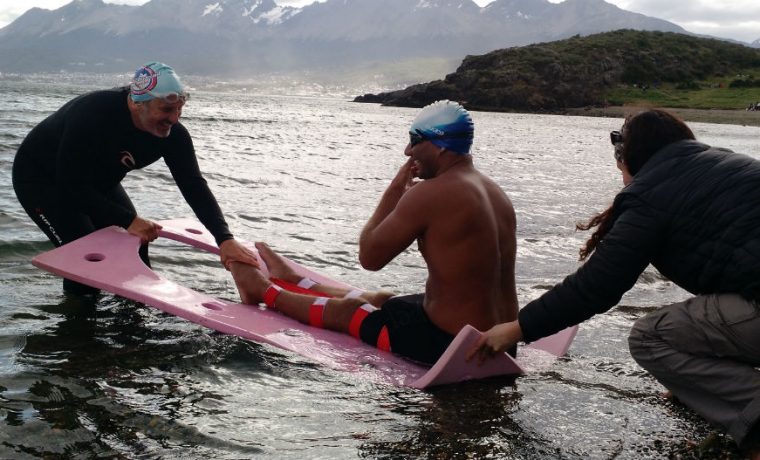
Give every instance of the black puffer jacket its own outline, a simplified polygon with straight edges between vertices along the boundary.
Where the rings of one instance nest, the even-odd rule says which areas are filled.
[[[695,141],[680,141],[667,146],[655,154],[634,177],[633,181],[616,196],[614,203],[614,224],[588,260],[580,269],[520,311],[519,321],[525,340],[529,342],[547,336],[612,308],[635,283],[639,276],[650,263],[669,279],[692,294],[737,293],[749,299],[760,299],[760,161],[727,150],[714,148]]]

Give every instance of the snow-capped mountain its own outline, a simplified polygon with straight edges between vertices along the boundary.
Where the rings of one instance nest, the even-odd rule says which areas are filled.
[[[329,0],[299,8],[279,6],[274,0],[153,0],[141,6],[105,4],[102,0],[75,0],[54,11],[33,8],[0,31],[0,72],[78,70],[94,67],[102,71],[121,71],[145,60],[162,59],[188,72],[199,74],[245,73],[302,69],[345,68],[376,63],[411,62],[418,58],[460,59],[469,54],[479,54],[496,49],[623,28],[686,32],[675,24],[623,10],[602,0],[570,0],[557,4],[544,0],[497,0],[482,8],[470,0]]]

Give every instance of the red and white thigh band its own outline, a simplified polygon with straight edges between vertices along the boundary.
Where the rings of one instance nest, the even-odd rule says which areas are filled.
[[[370,304],[366,303],[360,306],[354,313],[350,321],[349,328],[349,334],[357,338],[360,338],[360,333],[361,325],[365,318],[372,312],[378,309]]]

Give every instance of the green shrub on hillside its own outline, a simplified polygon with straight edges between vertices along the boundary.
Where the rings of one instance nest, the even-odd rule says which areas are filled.
[[[729,87],[732,88],[756,88],[754,87],[760,88],[760,79],[755,80],[753,75],[742,75],[735,79],[730,82]]]

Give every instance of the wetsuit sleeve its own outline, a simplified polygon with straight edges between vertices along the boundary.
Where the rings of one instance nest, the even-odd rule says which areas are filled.
[[[585,264],[573,274],[569,275],[560,283],[520,310],[518,317],[525,342],[531,342],[558,332],[567,327],[578,324],[599,313],[606,312],[619,302],[623,294],[631,288],[651,261],[660,240],[658,219],[653,209],[639,203],[619,215],[611,229]]]
[[[192,141],[188,132],[180,123],[171,128],[178,131],[176,138],[169,151],[164,154],[164,160],[183,196],[197,217],[215,238],[217,245],[229,239],[233,238],[216,199],[202,175],[196,157]]]
[[[90,117],[74,117],[75,121],[69,121],[63,130],[56,156],[55,180],[64,195],[64,199],[73,204],[87,214],[103,222],[110,222],[125,228],[129,226],[136,216],[134,211],[111,200],[93,185],[98,182],[97,156],[99,152],[99,140],[96,133],[107,132],[94,124],[98,122]]]

